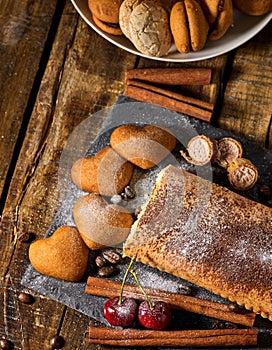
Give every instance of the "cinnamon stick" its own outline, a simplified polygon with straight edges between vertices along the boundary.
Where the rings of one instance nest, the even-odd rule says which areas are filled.
[[[135,80],[128,80],[126,85],[131,85],[136,86],[152,91],[159,93],[159,94],[167,96],[191,105],[205,109],[212,112],[214,108],[214,106],[212,103],[197,99],[192,97],[186,96],[182,94],[156,86],[150,84]]]
[[[90,327],[89,330],[89,342],[93,344],[100,344],[114,346],[131,346],[135,347],[140,346],[163,346],[204,347],[237,346],[252,346],[257,345],[257,339],[258,331],[254,329],[231,329],[209,330],[189,330],[173,331],[159,330],[161,331],[151,330],[121,329]]]
[[[241,313],[231,311],[228,305],[209,301],[193,297],[175,293],[168,292],[150,288],[145,288],[146,293],[154,300],[160,300],[166,302],[174,309],[180,309],[185,311],[207,316],[235,323],[247,326],[253,326],[256,315],[253,313],[245,310],[241,310]],[[103,297],[111,298],[120,294],[121,282],[89,276],[87,280],[87,284],[84,293]],[[136,285],[129,284],[127,283],[124,288],[123,295],[129,297],[139,300],[144,300],[144,296]]]
[[[140,69],[135,69],[127,70],[125,74],[125,80],[138,80],[147,81],[153,83],[163,84],[168,85],[206,85],[210,84],[212,72],[211,68],[148,68],[142,68]]]
[[[184,100],[184,96],[180,94],[168,91],[161,88],[149,86],[145,88],[146,87],[132,85],[130,81],[130,85],[126,85],[124,93],[123,92],[124,96],[127,96],[143,102],[155,104],[164,107],[199,119],[210,123],[212,116],[212,109],[205,109],[202,104],[191,104],[187,101]]]

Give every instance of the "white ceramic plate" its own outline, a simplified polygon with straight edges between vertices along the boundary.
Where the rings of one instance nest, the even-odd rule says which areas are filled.
[[[248,16],[234,9],[234,26],[230,28],[226,34],[219,40],[215,41],[208,41],[204,49],[197,52],[191,52],[187,54],[182,54],[177,51],[174,45],[167,56],[161,57],[153,57],[145,55],[139,52],[125,36],[116,36],[108,34],[102,31],[94,24],[91,13],[88,8],[88,0],[71,0],[75,8],[80,15],[92,29],[93,29],[99,34],[110,42],[123,49],[131,53],[144,57],[156,60],[178,62],[184,62],[197,61],[211,58],[225,53],[241,45],[250,39],[266,26],[272,18],[272,12],[266,15],[260,16]]]

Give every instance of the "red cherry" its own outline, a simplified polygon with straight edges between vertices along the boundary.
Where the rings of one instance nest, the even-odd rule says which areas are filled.
[[[138,311],[138,319],[139,321],[143,326],[147,328],[159,330],[165,328],[169,323],[171,319],[171,310],[170,306],[166,303],[161,301],[156,301],[152,302],[152,307],[151,307],[149,302],[147,301],[143,301],[140,305]]]
[[[130,298],[123,297],[121,304],[120,301],[120,296],[119,298],[118,296],[108,300],[107,301],[104,306],[104,315],[105,317],[111,325],[117,326],[126,327],[132,324],[135,320],[137,316],[138,305],[134,299]]]

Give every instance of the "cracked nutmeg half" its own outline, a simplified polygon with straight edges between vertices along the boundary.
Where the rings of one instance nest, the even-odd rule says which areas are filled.
[[[247,190],[253,187],[256,182],[258,178],[258,171],[255,165],[252,164],[248,159],[242,158],[238,158],[232,162],[227,169],[228,171],[228,178],[230,183],[235,189],[240,190]]]
[[[221,167],[226,168],[236,159],[242,157],[243,151],[243,149],[241,143],[235,139],[229,137],[225,137],[221,139],[217,142],[218,148],[217,157],[216,161]]]
[[[199,135],[194,137],[190,140],[188,144],[187,149],[188,154],[187,155],[184,151],[180,151],[181,155],[189,162],[193,164],[202,166],[210,162],[214,162],[216,158],[217,152],[217,142],[204,135]]]

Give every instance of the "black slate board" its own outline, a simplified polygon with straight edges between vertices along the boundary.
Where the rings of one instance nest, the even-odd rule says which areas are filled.
[[[94,155],[101,149],[109,144],[109,138],[113,129],[122,124],[151,124],[164,126],[170,129],[178,139],[178,144],[172,155],[153,169],[146,171],[137,170],[135,181],[139,180],[141,194],[136,201],[131,203],[131,210],[135,209],[146,197],[151,190],[157,174],[163,167],[170,163],[213,181],[223,186],[229,187],[225,169],[215,166],[196,167],[187,163],[179,154],[179,150],[185,147],[188,141],[197,134],[203,134],[212,138],[217,139],[227,136],[234,137],[231,133],[214,127],[209,124],[157,106],[136,101],[120,95],[101,128],[94,142],[84,151],[86,155]],[[103,305],[106,299],[84,294],[87,274],[93,274],[92,265],[94,254],[90,252],[90,268],[82,282],[75,283],[63,281],[42,275],[37,272],[29,265],[21,281],[22,285],[91,317],[100,322],[106,323],[103,313]],[[180,284],[192,286],[195,296],[201,298],[224,303],[226,300],[205,290],[166,273],[160,272],[152,268],[136,262],[135,268],[143,285],[163,289],[168,291],[177,292]],[[272,154],[253,143],[235,136],[243,145],[244,157],[249,159],[257,166],[260,176],[258,182],[254,188],[241,194],[256,201],[260,200],[257,188],[259,183],[263,182],[272,185],[271,172]],[[67,176],[61,176],[60,182],[63,187],[69,188],[55,217],[45,236],[50,236],[57,228],[63,225],[74,225],[72,214],[73,203],[85,193],[71,183],[69,174],[70,168],[66,163]],[[196,315],[174,312],[172,324],[183,329],[201,329],[210,328],[214,322],[214,320]],[[260,330],[259,347],[254,349],[272,349],[272,323],[257,316],[256,325]],[[91,128],[93,117],[80,130],[81,135],[76,135],[77,145],[81,136],[83,140],[88,140],[88,124]],[[114,279],[121,280],[128,265],[124,264],[120,266],[120,273]],[[76,153],[75,145],[73,141],[67,154],[69,155],[72,149]],[[70,160],[70,164],[76,159],[74,154]],[[128,282],[133,282],[130,276]]]

